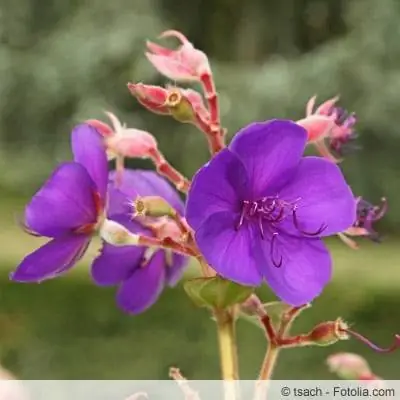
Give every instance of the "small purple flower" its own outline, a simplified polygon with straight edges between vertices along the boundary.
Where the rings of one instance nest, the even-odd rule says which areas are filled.
[[[104,243],[101,252],[92,265],[92,277],[96,284],[103,286],[110,286],[119,285],[117,296],[117,303],[126,312],[136,314],[143,312],[156,302],[165,286],[174,286],[182,274],[187,258],[181,255],[164,250],[159,250],[135,246],[117,247]],[[150,171],[130,170],[125,170],[121,184],[117,189],[115,185],[115,172],[110,173],[108,218],[119,223],[132,232],[148,236],[167,234],[174,235],[174,223],[166,219],[141,220],[140,218],[133,220],[132,202],[138,196],[160,196],[169,202],[178,212],[183,214],[184,206],[178,195],[166,181],[154,172]]]
[[[334,119],[335,125],[330,134],[329,139],[329,148],[335,153],[340,156],[344,156],[352,153],[357,150],[361,149],[361,146],[355,143],[359,135],[354,130],[354,125],[356,124],[357,120],[355,113],[349,113],[344,109],[333,105],[326,110],[326,115]]]
[[[319,157],[302,157],[308,135],[303,128],[293,122],[282,120],[275,120],[249,125],[236,134],[229,147],[221,151],[195,175],[188,197],[186,212],[187,221],[194,230],[197,245],[207,261],[221,276],[245,285],[259,285],[264,279],[278,296],[285,302],[295,306],[307,303],[319,295],[331,276],[331,257],[320,238],[346,230],[355,220],[356,204],[350,188],[346,183],[340,170],[334,163]]]
[[[386,214],[387,210],[387,200],[384,198],[382,198],[380,206],[375,206],[360,197],[357,200],[357,218],[355,224],[352,226],[355,228],[364,231],[364,235],[370,239],[375,242],[380,242],[381,238],[378,232],[375,231],[373,227],[373,223],[379,220]]]
[[[50,238],[49,242],[27,256],[10,276],[12,280],[22,282],[36,282],[55,277],[69,270],[84,254],[93,235],[104,217],[104,213],[108,176],[107,158],[99,135],[96,130],[87,125],[79,125],[72,131],[72,145],[75,161],[61,164],[34,196],[26,208],[24,224],[27,230],[35,235]]]

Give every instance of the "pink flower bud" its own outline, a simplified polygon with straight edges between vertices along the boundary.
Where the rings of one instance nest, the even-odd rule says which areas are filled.
[[[124,157],[137,158],[146,158],[150,156],[152,152],[157,148],[157,143],[154,137],[150,134],[148,132],[136,129],[125,129],[119,134],[108,137],[106,143],[108,150],[116,155],[120,155]]]
[[[169,49],[158,45],[152,42],[147,42],[148,51],[146,55],[149,60],[160,73],[172,80],[200,81],[203,74],[210,75],[211,71],[207,57],[205,53],[195,48],[182,33],[174,30],[169,30],[161,34],[159,38],[176,37],[181,43],[177,50]]]
[[[104,136],[104,140],[109,158],[111,159],[119,157],[145,158],[150,157],[152,153],[157,149],[157,143],[155,138],[148,132],[136,129],[129,129],[119,121],[115,115],[109,112],[105,112],[112,124],[112,128],[100,121],[94,120],[85,121],[94,127]]]
[[[164,115],[169,115],[173,117],[177,120],[184,123],[191,123],[207,130],[210,117],[209,112],[206,107],[202,95],[198,92],[191,89],[184,89],[170,85],[165,88],[138,83],[138,84],[129,83],[128,87],[133,96],[135,96],[139,102],[152,112]]]
[[[364,358],[356,354],[350,353],[337,353],[328,357],[326,362],[330,371],[338,375],[341,379],[352,380],[365,380],[365,378],[373,376],[373,375],[367,362]]]
[[[133,84],[135,83],[128,83],[128,88],[133,96],[146,108],[152,112],[159,114],[165,115],[169,115],[170,111],[166,105],[167,99],[169,93],[167,89],[157,86],[150,85],[146,85],[141,83]]]

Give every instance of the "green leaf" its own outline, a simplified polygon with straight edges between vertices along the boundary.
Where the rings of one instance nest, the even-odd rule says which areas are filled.
[[[211,307],[220,309],[224,309],[235,304],[241,303],[247,299],[254,291],[254,287],[243,286],[217,276],[215,277],[207,277],[197,278],[189,280],[184,283],[184,288],[186,292],[196,305],[200,307]]]

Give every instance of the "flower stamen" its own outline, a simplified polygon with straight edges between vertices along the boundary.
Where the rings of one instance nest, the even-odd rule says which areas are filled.
[[[400,347],[400,335],[396,334],[395,337],[394,341],[390,347],[384,348],[380,347],[359,333],[352,330],[348,328],[344,329],[339,329],[342,331],[350,335],[359,340],[374,350],[381,353],[390,353],[394,351]]]
[[[297,207],[295,206],[292,214],[294,226],[302,233],[305,235],[310,236],[317,236],[321,234],[325,229],[326,231],[327,225],[325,224],[321,224],[320,228],[317,231],[313,232],[308,232],[300,228],[296,212]]]
[[[283,259],[282,255],[277,263],[275,259],[274,258],[274,251],[276,239],[278,235],[277,231],[272,234],[272,236],[270,248],[270,254],[273,265],[277,268],[279,268],[282,266],[283,260]]]

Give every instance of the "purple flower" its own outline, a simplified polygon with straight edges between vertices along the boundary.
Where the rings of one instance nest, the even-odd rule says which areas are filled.
[[[378,243],[381,241],[381,237],[378,232],[374,231],[373,225],[376,221],[380,220],[386,213],[388,208],[386,199],[382,198],[380,206],[376,206],[363,199],[360,197],[356,199],[357,203],[357,218],[355,224],[353,225],[353,229],[359,232],[363,232],[363,236],[367,236],[371,240]]]
[[[108,286],[118,285],[117,303],[126,312],[136,314],[144,311],[156,302],[165,286],[173,286],[180,279],[187,257],[164,250],[156,250],[144,247],[117,247],[104,243],[100,255],[94,261],[92,267],[92,277],[97,285]],[[166,181],[154,172],[150,171],[130,170],[125,170],[121,184],[117,189],[114,184],[115,172],[110,173],[108,218],[119,223],[132,232],[149,236],[171,236],[178,235],[177,228],[174,222],[165,218],[148,220],[133,220],[132,202],[138,196],[160,196],[167,200],[178,212],[183,213],[184,205],[178,195]],[[148,223],[149,227],[145,227]]]
[[[15,281],[24,282],[36,282],[55,277],[69,270],[84,254],[94,233],[103,220],[108,178],[108,169],[106,156],[101,139],[96,130],[87,125],[79,125],[72,131],[72,145],[75,161],[60,164],[47,181],[34,196],[26,208],[24,223],[28,231],[38,236],[52,239],[37,250],[25,257],[10,278]]]
[[[312,157],[302,157],[308,135],[303,128],[292,122],[283,120],[274,120],[261,123],[254,123],[241,130],[234,138],[228,147],[218,154],[195,175],[188,197],[186,212],[187,221],[194,230],[197,244],[204,257],[217,272],[224,277],[245,285],[259,285],[264,279],[283,301],[295,306],[305,304],[318,296],[331,277],[331,257],[320,238],[346,230],[355,220],[356,203],[349,187],[346,183],[339,168],[333,163],[322,158]]]

